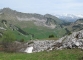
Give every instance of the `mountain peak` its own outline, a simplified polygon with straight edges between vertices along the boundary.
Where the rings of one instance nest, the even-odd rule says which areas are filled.
[[[7,7],[8,8],[4,8],[0,10],[2,11],[9,11],[13,9],[11,9]]]
[[[0,9],[0,13],[13,13],[15,11],[9,8],[2,8],[4,9]]]
[[[7,7],[5,8],[2,9],[4,10],[13,10],[11,8]]]
[[[62,14],[60,15],[54,15],[57,17],[63,20],[65,20],[70,22],[74,22],[78,19],[83,18],[83,15],[81,14]]]

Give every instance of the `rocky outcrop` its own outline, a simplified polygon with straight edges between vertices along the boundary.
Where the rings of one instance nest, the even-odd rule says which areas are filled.
[[[48,51],[57,49],[61,49],[62,43],[61,44],[62,41],[65,37],[62,38],[56,41],[54,40],[40,40],[42,41],[38,40],[32,41],[25,43],[28,45],[26,49],[23,51],[28,53],[35,52]],[[31,50],[31,51],[30,52],[30,50]]]
[[[28,48],[32,47],[33,48],[32,51],[33,52],[48,51],[53,50],[64,49],[64,48],[68,49],[77,48],[83,49],[83,30],[80,30],[82,31],[72,33],[71,35],[63,37],[56,41],[54,40],[44,40],[38,41],[40,40],[27,42],[28,45],[26,49],[25,50]],[[28,53],[30,52],[25,51]]]
[[[30,53],[35,52],[48,51],[56,49],[60,49],[58,48],[63,44],[59,43],[62,41],[58,40],[59,41],[51,40],[40,40],[42,41],[38,40],[34,40],[36,41],[30,41],[26,43],[16,42],[15,43],[17,50],[16,48],[17,52],[23,52]]]
[[[83,30],[82,30],[78,32],[75,32],[69,36],[68,36],[63,40],[62,45],[63,43],[63,48],[79,48],[83,49]]]

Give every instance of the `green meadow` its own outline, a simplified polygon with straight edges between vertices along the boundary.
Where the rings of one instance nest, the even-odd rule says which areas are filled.
[[[12,53],[0,52],[0,60],[83,60],[83,51],[79,49],[66,49],[62,50],[57,50],[46,52],[48,51],[41,52],[33,53],[27,54],[29,53]]]

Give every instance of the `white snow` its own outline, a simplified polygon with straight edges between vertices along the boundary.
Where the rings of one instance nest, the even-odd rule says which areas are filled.
[[[81,13],[80,15],[76,15],[77,17],[82,18],[83,18],[83,15]]]
[[[32,53],[33,47],[26,47],[28,48],[24,51],[27,53]]]
[[[77,18],[83,18],[83,15],[81,14],[62,14],[58,15],[54,15],[59,18],[65,18],[63,17],[67,18],[65,17]]]

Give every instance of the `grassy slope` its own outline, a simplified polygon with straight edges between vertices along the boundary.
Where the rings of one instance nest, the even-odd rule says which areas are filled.
[[[82,51],[79,49],[69,49],[71,50],[67,49],[68,50],[64,49],[66,50],[58,50],[47,52],[46,51],[37,53],[33,53],[29,54],[25,53],[6,53],[0,52],[0,60],[6,60],[4,59],[9,60],[78,60],[79,59],[80,60],[81,57],[83,57],[83,51]]]
[[[35,38],[39,38],[40,39],[44,38],[48,38],[48,36],[53,34],[56,38],[62,37],[62,34],[63,36],[66,32],[64,29],[60,28],[55,29],[51,29],[46,27],[40,26],[36,26],[31,22],[26,23],[28,24],[26,28],[23,28],[23,30],[30,33],[35,35]],[[21,27],[22,27],[22,26],[21,25]]]
[[[3,10],[4,14],[0,14],[0,26],[3,25],[1,22],[2,20],[6,20],[7,21],[7,24],[11,24],[20,27],[23,30],[29,33],[36,35],[34,36],[34,39],[37,39],[38,38],[38,39],[44,39],[49,37],[49,35],[52,35],[52,34],[55,36],[55,38],[59,38],[62,37],[62,35],[64,35],[65,34],[65,30],[64,29],[59,29],[59,30],[58,29],[55,30],[55,29],[52,30],[52,29],[50,29],[42,26],[35,26],[35,24],[34,25],[32,21],[19,21],[19,20],[17,20],[16,16],[14,15],[15,11],[12,11],[11,9],[7,9],[7,11],[4,12]],[[25,40],[30,40],[30,35],[26,37],[22,35],[21,34],[19,35],[19,32],[16,31],[13,32],[16,34],[17,39],[25,39]],[[62,21],[55,17],[53,16],[48,14],[47,15],[56,20],[57,23],[61,23]],[[18,13],[17,16],[20,16],[20,14],[22,15],[21,13]],[[40,17],[39,15],[38,17]],[[23,15],[24,16],[25,14]],[[8,25],[9,26],[9,25]],[[4,26],[3,26],[4,27]]]
[[[27,33],[34,34],[34,38],[33,39],[45,39],[46,38],[47,39],[49,37],[49,35],[54,35],[55,36],[55,38],[59,38],[62,37],[62,35],[64,35],[66,32],[64,29],[61,28],[57,28],[57,29],[50,29],[51,28],[43,27],[43,26],[37,26],[31,21],[26,22],[26,21],[14,21],[12,20],[10,21],[8,20],[8,24],[7,24],[9,26],[8,24],[11,24],[12,23],[13,25],[20,27],[22,30],[26,31]],[[17,40],[24,39],[24,40],[30,40],[31,39],[31,36],[30,35],[25,36],[21,34],[19,35],[19,32],[18,31],[14,31],[15,35],[16,35]],[[5,26],[0,21],[1,25]],[[13,22],[13,23],[12,22]]]
[[[34,25],[32,21],[27,21],[29,22],[23,21],[19,21],[21,22],[16,22],[19,24],[14,24],[19,27],[23,30],[30,34],[34,34],[34,38],[32,39],[46,39],[50,36],[48,35],[52,35],[52,34],[56,37],[54,38],[59,38],[63,36],[61,35],[64,35],[66,31],[63,29],[62,28],[54,29],[46,28],[48,27],[38,26]],[[18,40],[22,39],[26,40],[30,40],[31,36],[32,35],[29,35],[25,36],[21,34],[19,36],[19,32],[18,31],[14,31],[14,33],[15,33]]]

